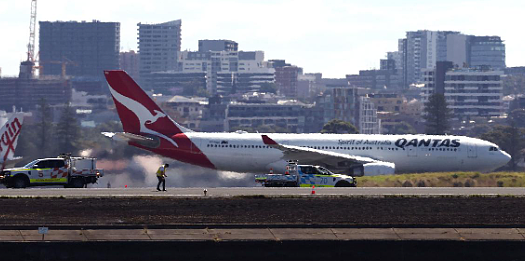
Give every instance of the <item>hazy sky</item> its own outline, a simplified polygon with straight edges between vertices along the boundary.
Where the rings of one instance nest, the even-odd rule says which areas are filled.
[[[397,39],[405,37],[405,32],[422,29],[435,30],[450,30],[477,35],[499,35],[506,42],[507,66],[525,66],[525,35],[522,28],[525,23],[525,0],[437,0],[433,1],[417,0],[370,0],[366,1],[340,0],[311,1],[307,0],[270,0],[258,1],[224,0],[219,1],[205,0],[128,0],[124,1],[104,0],[74,1],[70,0],[38,0],[37,21],[96,20],[121,23],[121,50],[137,49],[137,23],[159,23],[182,18],[182,50],[197,50],[199,39],[229,39],[238,42],[240,50],[264,50],[266,59],[285,59],[290,63],[303,67],[305,72],[321,72],[325,77],[340,78],[363,69],[379,68],[379,59],[384,58],[386,51],[397,51]],[[17,75],[20,61],[25,60],[29,36],[30,0],[0,0],[0,66],[3,76]],[[37,30],[37,51],[38,47],[38,34]]]

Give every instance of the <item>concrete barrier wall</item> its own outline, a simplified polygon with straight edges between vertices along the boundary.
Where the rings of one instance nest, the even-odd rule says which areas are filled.
[[[50,242],[0,242],[0,260],[106,260],[111,261],[124,260],[128,261],[139,260],[196,260],[200,261],[211,260],[318,260],[357,260],[361,261],[372,260],[496,260],[525,260],[525,241],[467,241],[373,240],[345,241],[315,240],[297,240],[295,241],[148,241],[116,241],[62,242],[58,241]]]

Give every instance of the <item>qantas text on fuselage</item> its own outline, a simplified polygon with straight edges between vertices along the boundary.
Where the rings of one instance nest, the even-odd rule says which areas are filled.
[[[288,160],[298,160],[303,164],[312,164],[323,165],[334,171],[342,172],[346,174],[368,175],[391,174],[395,172],[461,171],[490,171],[504,165],[510,160],[510,156],[493,143],[479,139],[461,136],[419,135],[376,135],[354,134],[265,134],[240,132],[230,133],[216,133],[194,132],[183,127],[166,115],[154,101],[123,71],[105,71],[105,75],[110,87],[117,110],[125,131],[111,136],[126,141],[131,145],[180,161],[204,167],[222,170],[241,172],[262,173],[272,170],[283,173]]]

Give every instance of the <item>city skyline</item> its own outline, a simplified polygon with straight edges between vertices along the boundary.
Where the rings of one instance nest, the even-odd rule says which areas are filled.
[[[397,40],[405,37],[407,31],[425,30],[442,30],[459,31],[465,34],[500,36],[506,43],[507,67],[524,65],[521,60],[525,55],[521,43],[525,42],[525,36],[519,33],[517,25],[524,22],[518,11],[525,9],[525,3],[513,0],[501,1],[442,1],[435,3],[407,0],[394,3],[383,0],[369,1],[363,4],[356,1],[332,1],[328,4],[318,1],[271,1],[247,3],[233,0],[220,2],[206,1],[175,1],[167,3],[155,0],[146,2],[133,0],[124,3],[95,0],[89,3],[55,0],[38,3],[37,21],[88,21],[121,22],[121,51],[137,50],[137,23],[160,23],[178,19],[182,19],[182,50],[198,50],[198,39],[228,39],[238,42],[240,51],[264,50],[266,59],[286,59],[287,62],[304,68],[304,73],[319,72],[329,78],[344,78],[346,74],[353,74],[366,69],[379,68],[379,59],[384,58],[387,51],[397,51]],[[25,60],[29,35],[30,1],[12,1],[0,0],[0,26],[9,39],[0,42],[0,65],[3,77],[17,75],[20,61]]]

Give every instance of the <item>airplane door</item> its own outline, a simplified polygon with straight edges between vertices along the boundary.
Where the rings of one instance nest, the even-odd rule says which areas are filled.
[[[417,157],[418,155],[417,151],[417,147],[416,147],[408,146],[410,147],[406,147],[408,157]]]
[[[468,156],[468,158],[477,158],[477,148],[476,144],[470,144],[469,142],[467,150]]]

